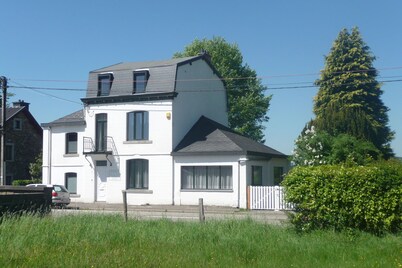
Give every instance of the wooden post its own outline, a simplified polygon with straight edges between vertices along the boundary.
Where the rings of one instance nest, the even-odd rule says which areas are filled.
[[[124,214],[124,218],[127,223],[128,218],[127,211],[127,192],[124,190],[122,190],[123,198],[123,202]]]
[[[205,222],[205,216],[203,202],[203,198],[199,198],[199,218],[200,222],[203,222],[201,223]]]
[[[251,208],[250,203],[250,186],[247,186],[246,196],[247,200],[247,209],[250,209]]]

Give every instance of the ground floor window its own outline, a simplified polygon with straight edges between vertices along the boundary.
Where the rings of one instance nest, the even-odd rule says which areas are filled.
[[[68,191],[72,194],[76,194],[77,192],[77,173],[74,173],[70,172],[65,174],[65,185]]]
[[[130,160],[127,160],[127,189],[148,189],[148,160],[144,159],[134,159]]]
[[[224,190],[228,190],[232,189],[232,166],[181,166],[181,189],[195,189]]]
[[[262,186],[262,166],[252,166],[252,185],[255,186]]]
[[[274,168],[274,185],[281,185],[279,184],[283,181],[283,177],[284,171],[283,167],[277,167],[279,166],[275,167]]]

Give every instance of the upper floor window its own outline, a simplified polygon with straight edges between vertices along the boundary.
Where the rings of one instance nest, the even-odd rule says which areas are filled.
[[[98,77],[98,96],[107,96],[110,94],[110,90],[112,85],[113,79],[113,74],[100,74]]]
[[[7,143],[5,147],[6,148],[5,155],[5,161],[14,161],[14,154],[15,156],[14,149],[14,144],[12,143]]]
[[[144,159],[134,159],[130,160],[127,160],[127,189],[148,189],[148,160]]]
[[[149,131],[148,112],[146,111],[137,111],[135,112],[129,112],[127,115],[127,139],[128,141],[135,140],[148,140],[149,136]]]
[[[144,93],[146,88],[147,83],[149,76],[149,72],[147,71],[137,71],[133,73],[133,93]]]
[[[66,136],[66,154],[77,154],[77,133],[73,132],[75,133],[67,133]]]
[[[15,118],[13,121],[13,129],[16,130],[22,130],[22,120],[18,118]]]

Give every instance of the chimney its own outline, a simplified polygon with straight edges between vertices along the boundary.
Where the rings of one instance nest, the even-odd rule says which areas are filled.
[[[13,102],[13,108],[17,108],[26,107],[27,110],[29,110],[29,104],[31,103],[27,103],[23,100],[20,100],[16,102]]]

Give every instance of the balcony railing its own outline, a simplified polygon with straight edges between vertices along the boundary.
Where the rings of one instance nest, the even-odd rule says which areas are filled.
[[[109,136],[99,139],[95,143],[91,137],[83,137],[83,153],[86,154],[112,154],[113,152],[114,145],[113,138]]]

